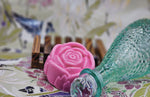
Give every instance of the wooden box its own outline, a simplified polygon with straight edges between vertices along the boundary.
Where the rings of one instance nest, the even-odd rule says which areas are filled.
[[[62,42],[62,38],[59,36],[55,36],[54,41],[56,43],[52,44],[51,41],[52,43],[52,37],[50,36],[45,36],[45,39],[44,44],[41,44],[41,37],[38,35],[37,34],[34,38],[34,40],[32,50],[32,60],[31,67],[34,68],[43,69],[45,61],[46,61],[47,57],[50,53],[54,45],[59,44],[63,43]],[[105,48],[102,41],[99,39],[95,40],[95,46],[93,46],[93,42],[92,39],[88,38],[84,40],[78,37],[77,38],[76,36],[75,41],[82,44],[93,54],[95,61],[95,65],[98,66],[102,60],[106,52]],[[65,37],[65,42],[68,43],[66,42],[71,42],[72,40],[72,38],[70,37]]]

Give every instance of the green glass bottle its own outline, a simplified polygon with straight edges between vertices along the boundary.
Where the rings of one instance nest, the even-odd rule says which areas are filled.
[[[114,41],[111,46],[100,65],[93,70],[89,69],[85,69],[80,73],[80,77],[75,79],[71,85],[71,90],[70,88],[71,96],[74,97],[97,97],[101,96],[102,88],[110,82],[124,81],[127,80],[136,78],[141,77],[149,73],[150,73],[150,20],[148,19],[140,19],[131,24],[124,29],[117,37]]]

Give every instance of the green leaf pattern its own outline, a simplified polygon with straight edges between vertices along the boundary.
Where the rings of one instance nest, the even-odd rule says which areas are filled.
[[[0,55],[0,59],[7,59],[8,60],[13,59],[17,59],[22,57],[26,57],[32,55],[29,53],[18,53],[12,52],[8,53],[0,52],[1,54]]]
[[[115,22],[112,22],[108,23],[104,25],[97,27],[93,29],[87,33],[86,37],[90,37],[93,38],[95,34],[96,35],[100,36],[101,35],[111,27],[117,24],[113,23]]]
[[[89,8],[85,15],[84,20],[86,21],[91,18],[92,15],[94,10],[97,9],[101,1],[102,0],[96,0]]]
[[[6,94],[0,92],[0,96],[3,97],[14,97],[14,96]]]
[[[143,87],[136,91],[134,95],[132,96],[135,97],[150,97],[150,83],[146,83],[148,84],[144,84]]]
[[[0,46],[7,44],[14,41],[18,38],[18,36],[21,31],[21,29],[17,28],[15,29],[8,35],[4,35],[5,32],[6,34],[5,29],[4,31],[3,28],[1,33],[4,34],[0,36]]]

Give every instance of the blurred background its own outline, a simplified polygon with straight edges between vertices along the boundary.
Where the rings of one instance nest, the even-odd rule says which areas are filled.
[[[93,39],[93,40],[97,39],[101,39],[104,44],[106,49],[108,50],[111,44],[117,35],[129,24],[136,20],[144,18],[150,18],[150,0],[1,0],[0,3],[0,60],[11,59],[15,59],[21,57],[31,56],[34,35],[41,35],[42,40],[45,35],[53,35],[51,36],[60,35],[62,38],[68,36],[73,38],[78,37],[84,38],[89,37]]]

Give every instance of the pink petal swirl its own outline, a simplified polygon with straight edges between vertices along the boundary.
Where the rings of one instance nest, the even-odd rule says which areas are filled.
[[[46,74],[48,81],[52,84],[57,88],[61,90],[68,91],[69,93],[70,87],[70,86],[72,82],[75,78],[79,76],[79,74],[83,69],[87,68],[94,69],[95,67],[95,63],[93,55],[81,44],[76,42],[67,42],[69,43],[59,44],[55,45],[47,59],[44,65],[44,73]]]

